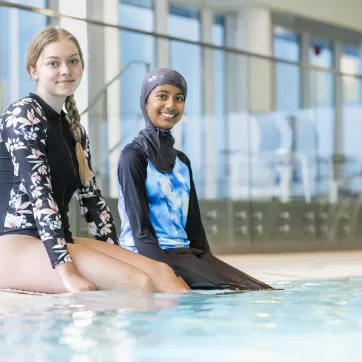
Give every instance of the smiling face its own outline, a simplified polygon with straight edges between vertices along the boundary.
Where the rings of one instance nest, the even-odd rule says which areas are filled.
[[[67,96],[73,95],[80,83],[83,72],[83,67],[78,47],[73,41],[66,39],[60,39],[45,46],[37,60],[35,66],[30,66],[30,73],[32,77],[37,83],[37,94],[49,103],[53,103],[55,99],[60,98],[63,103]],[[49,102],[52,98],[53,102]]]
[[[180,90],[180,89],[172,85],[160,85],[153,89],[147,99],[146,110],[151,121],[157,128],[164,129],[170,129],[180,121],[184,113],[185,101],[185,96]]]

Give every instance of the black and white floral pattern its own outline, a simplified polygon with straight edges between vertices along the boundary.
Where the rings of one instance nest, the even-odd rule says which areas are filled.
[[[4,143],[11,157],[14,167],[13,186],[10,195],[8,208],[4,223],[4,230],[36,227],[41,238],[44,243],[53,267],[59,264],[72,261],[68,251],[58,207],[53,198],[49,164],[46,157],[47,123],[44,111],[40,105],[35,99],[28,97],[14,103],[0,116],[0,142]],[[79,201],[81,206],[81,212],[89,225],[89,229],[96,239],[114,244],[118,244],[115,226],[109,209],[93,177],[89,187],[80,187],[76,192],[76,197]],[[82,145],[89,164],[91,166],[88,135],[82,126]]]

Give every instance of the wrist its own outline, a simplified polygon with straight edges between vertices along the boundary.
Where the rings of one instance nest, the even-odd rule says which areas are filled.
[[[56,271],[60,274],[61,277],[64,277],[76,274],[77,272],[74,263],[63,263],[59,264],[55,267]]]

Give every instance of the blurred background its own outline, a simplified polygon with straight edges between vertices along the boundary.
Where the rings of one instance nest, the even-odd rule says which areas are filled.
[[[137,134],[144,124],[139,104],[140,87],[146,72],[157,67],[172,67],[185,75],[189,88],[185,118],[173,130],[177,148],[186,153],[191,160],[205,228],[213,249],[218,253],[267,252],[362,248],[362,218],[361,202],[362,174],[362,2],[357,0],[238,0],[17,0],[0,2],[0,107],[2,111],[11,103],[36,89],[25,68],[25,53],[30,40],[47,25],[62,26],[77,36],[85,54],[86,70],[76,96],[83,123],[90,135],[93,165],[98,181],[115,217],[118,227],[116,166],[120,152]],[[74,235],[87,235],[87,229],[79,214],[78,205],[74,204],[70,210]]]

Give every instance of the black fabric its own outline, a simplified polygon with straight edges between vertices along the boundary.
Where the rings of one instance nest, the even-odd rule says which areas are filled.
[[[152,259],[167,264],[177,272],[172,265],[159,245],[154,228],[149,218],[149,207],[145,183],[147,175],[147,167],[148,163],[147,158],[143,152],[136,146],[132,144],[125,147],[121,154],[118,166],[118,178],[124,198],[126,211],[130,224],[135,245],[139,253]]]
[[[154,260],[168,264],[178,275],[178,272],[159,245],[154,228],[149,218],[149,207],[145,183],[147,176],[147,169],[148,163],[146,155],[133,142],[127,145],[121,154],[118,165],[118,180],[121,187],[125,203],[126,211],[130,224],[136,248],[140,254],[148,257]],[[184,153],[177,151],[178,158],[188,167],[190,174],[190,196],[188,214],[185,230],[187,234],[187,238],[190,242],[190,246],[205,251],[210,251],[210,249],[203,226],[195,187],[192,175],[192,171],[190,161]]]
[[[69,210],[69,204],[74,193],[81,185],[79,173],[79,167],[75,151],[75,141],[73,137],[68,119],[65,112],[58,113],[36,94],[30,93],[30,97],[36,100],[41,106],[45,113],[47,120],[47,133],[46,154],[49,165],[54,200],[58,207],[64,231],[64,238],[67,243],[73,243],[68,214]],[[4,200],[9,198],[13,180],[14,168],[8,152],[4,144],[0,142],[0,196],[2,201],[0,204],[0,228],[1,234],[3,233],[4,223],[8,205]],[[37,228],[34,224],[32,227],[24,227],[21,229],[7,230],[6,234],[13,234],[30,235],[40,238]]]
[[[47,131],[47,144],[46,148],[48,161],[50,170],[53,195],[55,201],[58,207],[64,231],[66,243],[72,242],[72,234],[70,230],[69,216],[68,215],[70,201],[76,190],[81,186],[81,182],[79,172],[79,166],[75,151],[75,142],[68,119],[65,112],[58,113],[52,108],[41,98],[37,94],[30,93],[30,96],[36,100],[41,106],[45,112],[48,124]]]
[[[153,126],[150,126],[140,131],[138,135],[133,141],[136,144],[145,152],[147,156],[155,166],[158,171],[163,172],[171,172],[174,168],[176,157],[176,151],[173,146],[174,146],[175,141],[170,131],[171,130],[165,130],[159,129]]]
[[[217,258],[210,252],[192,248],[178,248],[165,251],[166,255],[176,268],[179,274],[192,289],[205,289],[210,290],[221,289],[244,290],[272,290],[272,287],[252,277],[229,265]]]
[[[9,201],[10,193],[12,188],[13,180],[13,168],[14,170],[13,164],[9,156],[9,154],[4,144],[1,141],[0,146],[0,201],[1,199],[0,206],[0,235],[3,234],[5,218],[6,216]]]
[[[210,247],[204,229],[201,217],[201,213],[194,183],[192,170],[190,161],[186,155],[182,151],[177,151],[177,156],[182,162],[186,164],[189,170],[190,176],[190,195],[188,213],[187,221],[185,226],[185,230],[191,247],[205,251],[210,251]]]
[[[36,96],[32,95],[19,100],[10,105],[0,116],[0,144],[5,145],[7,152],[7,161],[12,161],[12,188],[6,198],[0,200],[1,209],[3,213],[0,217],[3,221],[2,228],[2,234],[10,233],[26,234],[38,231],[39,237],[43,242],[53,268],[62,263],[73,262],[67,248],[67,243],[72,243],[72,237],[69,229],[68,204],[74,192],[80,206],[80,210],[88,224],[89,230],[97,240],[114,244],[118,244],[116,230],[112,216],[94,177],[88,186],[82,185],[80,181],[74,141],[70,129],[70,125],[63,113],[59,114]],[[92,170],[88,136],[84,128],[80,125],[81,143],[88,166]],[[3,179],[3,172],[0,172],[0,179]]]
[[[166,84],[177,86],[184,95],[186,100],[187,92],[187,84],[183,76],[174,70],[166,68],[159,68],[147,74],[142,85],[140,100],[140,106],[144,116],[146,126],[133,141],[134,145],[138,145],[152,162],[158,171],[163,172],[170,172],[173,170],[176,158],[176,150],[173,148],[175,141],[169,129],[159,129],[151,122],[146,109],[147,99],[152,90],[158,86]]]

